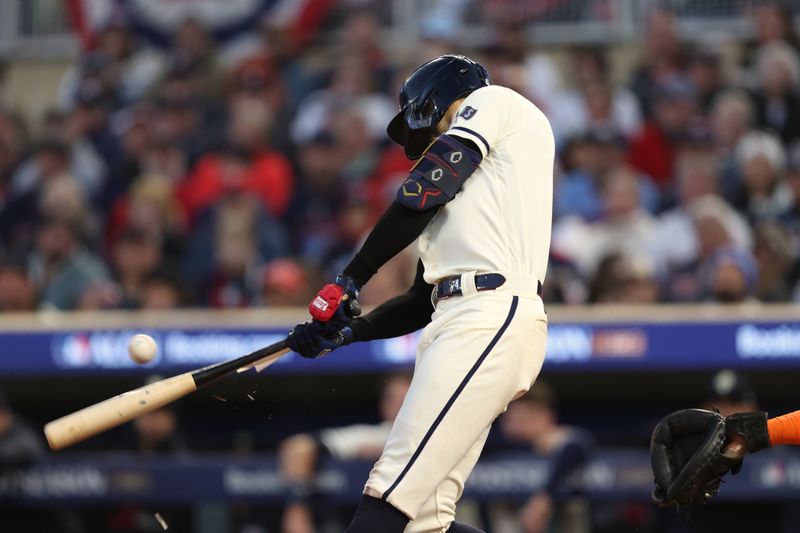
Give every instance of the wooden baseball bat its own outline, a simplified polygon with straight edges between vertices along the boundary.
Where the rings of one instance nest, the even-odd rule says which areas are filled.
[[[172,402],[241,368],[257,364],[262,365],[269,364],[290,351],[286,339],[243,356],[204,367],[196,370],[158,381],[113,397],[80,410],[48,423],[43,429],[52,450],[59,450],[65,448],[152,411]]]

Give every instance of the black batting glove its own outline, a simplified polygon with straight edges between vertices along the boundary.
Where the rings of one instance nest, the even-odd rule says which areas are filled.
[[[349,344],[353,341],[353,330],[347,325],[340,330],[330,334],[328,330],[329,324],[316,321],[296,325],[290,332],[287,341],[289,348],[293,351],[306,358],[316,358],[326,354],[342,346]]]

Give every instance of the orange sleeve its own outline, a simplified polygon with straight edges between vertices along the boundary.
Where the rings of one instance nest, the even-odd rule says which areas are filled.
[[[800,444],[800,411],[796,411],[779,417],[773,418],[768,420],[768,430],[771,446],[790,444]]]

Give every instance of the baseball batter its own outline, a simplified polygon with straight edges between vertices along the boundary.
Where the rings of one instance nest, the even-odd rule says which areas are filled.
[[[424,327],[419,344],[412,383],[381,456],[369,476],[359,508],[345,533],[475,532],[475,528],[454,522],[455,508],[467,478],[478,459],[492,423],[513,399],[527,391],[539,372],[545,355],[547,320],[540,294],[546,271],[551,230],[554,137],[546,117],[535,105],[511,89],[491,85],[484,67],[464,56],[444,55],[420,66],[405,82],[400,93],[400,111],[387,128],[390,138],[404,147],[408,158],[418,160],[392,203],[342,274],[321,290],[309,307],[313,320],[295,327],[289,337],[290,348],[304,356],[314,358],[351,342],[400,336]],[[386,261],[418,238],[420,258],[416,278],[409,291],[382,304],[365,316],[359,318],[358,291]]]

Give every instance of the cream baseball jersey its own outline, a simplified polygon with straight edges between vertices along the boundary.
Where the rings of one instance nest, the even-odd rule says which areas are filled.
[[[511,89],[499,86],[486,86],[473,92],[463,101],[447,134],[472,141],[480,150],[483,158],[475,171],[464,183],[462,189],[453,200],[443,205],[419,238],[419,251],[425,270],[425,282],[434,283],[443,278],[472,271],[531,275],[543,283],[547,266],[551,232],[554,151],[554,139],[548,120],[534,104]]]
[[[455,521],[456,506],[483,447],[493,422],[513,400],[529,390],[544,362],[547,340],[547,318],[541,297],[551,236],[554,152],[554,139],[548,120],[535,105],[511,89],[490,85],[486,68],[464,56],[445,55],[423,64],[404,83],[399,94],[400,110],[387,127],[389,138],[403,146],[407,156],[417,161],[392,203],[335,285],[319,292],[342,295],[346,285],[365,284],[394,249],[417,238],[422,265],[410,290],[351,322],[352,340],[361,341],[401,335],[422,327],[411,384],[386,440],[386,444],[367,481],[359,508],[346,533],[466,533],[479,531]],[[312,325],[297,325],[300,337],[290,336],[300,353],[318,356],[326,345]],[[428,144],[446,116],[447,132]],[[344,330],[339,338],[347,342]]]

